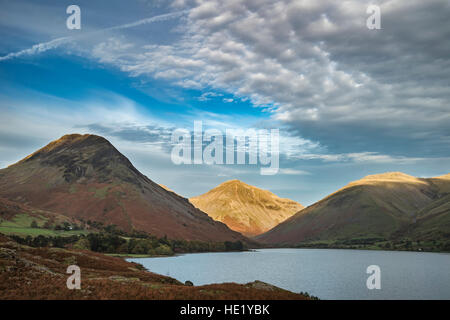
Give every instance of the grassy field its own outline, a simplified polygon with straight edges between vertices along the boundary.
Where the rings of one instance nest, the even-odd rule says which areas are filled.
[[[40,228],[41,227],[43,226],[47,220],[47,218],[40,216],[35,217],[27,214],[18,214],[14,216],[12,220],[4,220],[0,221],[0,226],[5,227],[11,227],[15,228],[26,227],[30,227],[31,224],[34,220]]]
[[[36,217],[25,214],[18,214],[11,220],[0,220],[0,233],[8,235],[12,234],[22,236],[28,236],[28,235],[33,237],[41,235],[46,236],[69,236],[83,234],[87,234],[88,232],[84,230],[78,230],[70,231],[47,229],[41,227],[47,222],[47,218],[40,216]],[[31,225],[34,220],[39,228],[32,228]]]
[[[39,235],[48,236],[69,236],[83,234],[87,234],[88,232],[84,230],[70,231],[57,230],[47,229],[36,228],[24,227],[5,227],[0,225],[0,233],[8,235],[15,234],[13,235],[27,236],[29,235],[34,237]]]

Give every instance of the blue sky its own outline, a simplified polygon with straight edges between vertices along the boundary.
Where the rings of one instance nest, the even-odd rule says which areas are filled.
[[[76,1],[81,9],[82,30],[68,30],[66,25],[68,1],[20,1],[1,1],[0,28],[0,167],[6,167],[51,141],[67,133],[93,133],[105,136],[147,176],[187,197],[198,195],[229,179],[237,179],[309,205],[350,182],[366,175],[390,171],[400,171],[421,177],[438,176],[449,172],[450,113],[449,4],[446,0],[416,1],[371,1],[381,7],[381,30],[367,30],[366,25],[368,1],[250,1],[183,1]],[[170,135],[176,127],[192,130],[195,120],[202,120],[205,127],[223,130],[230,128],[280,129],[280,173],[272,176],[260,176],[259,165],[175,165],[170,160]]]

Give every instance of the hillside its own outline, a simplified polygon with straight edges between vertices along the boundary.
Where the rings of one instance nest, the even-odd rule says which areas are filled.
[[[428,179],[418,178],[397,172],[372,175],[351,183],[334,193],[306,208],[287,220],[256,239],[266,243],[280,243],[293,245],[313,241],[327,241],[348,240],[362,238],[375,238],[386,239],[405,238],[427,240],[447,239],[450,234],[450,181],[449,176]]]
[[[0,198],[0,233],[7,234],[13,234],[23,236],[35,236],[39,235],[52,236],[68,236],[87,233],[87,230],[79,230],[82,228],[75,228],[76,230],[55,230],[54,226],[78,226],[82,225],[82,222],[75,218],[69,217],[48,211],[33,208],[27,205]]]
[[[257,281],[243,285],[232,283],[216,284],[201,286],[186,286],[173,278],[145,271],[141,265],[128,262],[120,258],[111,257],[89,251],[57,248],[33,248],[19,244],[0,234],[0,300],[22,299],[55,299],[59,300],[76,299],[101,300],[108,299],[156,299],[160,300],[175,299],[228,299],[232,300],[243,299],[271,299],[310,299],[306,296],[294,293]],[[66,272],[68,265],[78,265],[82,271],[81,290],[70,290],[65,286],[68,276]]]
[[[206,213],[215,220],[223,222],[230,228],[247,236],[252,236],[260,234],[268,230],[282,222],[304,207],[300,204],[292,200],[280,198],[269,191],[260,189],[237,180],[232,180],[223,183],[213,189],[202,195],[195,197],[189,199],[192,204]]]
[[[188,200],[164,189],[139,172],[124,155],[119,152],[110,142],[100,136],[72,134],[64,136],[5,169],[0,170],[0,197],[41,210],[53,212],[70,218],[102,222],[106,225],[114,224],[126,231],[139,230],[161,237],[165,235],[170,238],[175,239],[210,241],[247,240],[241,235],[231,230],[224,224],[215,221],[203,212],[192,206]]]

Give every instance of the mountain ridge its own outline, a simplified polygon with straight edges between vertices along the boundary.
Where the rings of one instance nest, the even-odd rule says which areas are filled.
[[[397,172],[390,172],[376,175],[370,175],[352,182],[301,211],[255,239],[265,243],[281,243],[294,245],[311,241],[335,241],[344,239],[371,237],[388,238],[402,236],[407,237],[429,239],[438,237],[444,239],[450,232],[450,180],[447,175],[433,178],[418,178]],[[434,215],[429,214],[433,208]]]
[[[163,188],[138,171],[126,157],[122,154],[105,138],[94,135],[69,134],[53,141],[16,163],[0,171],[0,196],[13,201],[24,203],[36,208],[59,213],[74,218],[114,224],[126,231],[136,230],[145,231],[157,236],[167,236],[175,239],[213,241],[237,240],[248,241],[245,237],[231,230],[224,224],[214,221],[205,213],[191,205],[188,200]]]
[[[270,191],[261,189],[250,185],[236,179],[224,182],[207,192],[199,196],[190,198],[190,202],[208,214],[215,220],[224,222],[232,229],[248,236],[254,236],[268,230],[292,215],[304,206],[292,200],[278,197]]]

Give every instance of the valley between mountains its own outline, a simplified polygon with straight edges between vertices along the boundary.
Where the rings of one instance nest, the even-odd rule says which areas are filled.
[[[62,277],[63,267],[74,263],[85,264],[89,271],[91,288],[82,295],[73,298],[121,298],[132,297],[131,291],[143,298],[164,298],[165,294],[186,298],[229,298],[248,287],[252,294],[243,298],[309,298],[266,285],[224,285],[220,287],[189,288],[172,279],[148,273],[121,259],[102,255],[128,256],[169,255],[186,252],[235,251],[264,247],[296,247],[442,251],[450,251],[450,174],[432,178],[419,178],[396,172],[371,175],[350,183],[334,193],[305,208],[301,204],[237,180],[227,181],[201,195],[187,199],[145,176],[105,138],[94,135],[70,134],[52,142],[18,162],[0,170],[0,233],[5,234],[1,237],[0,262],[3,289],[9,291],[9,297],[22,298],[35,298],[44,293],[22,287],[13,289],[5,279],[22,278],[51,283]],[[108,294],[119,282],[127,285],[124,293]],[[211,290],[222,294],[204,295]]]

